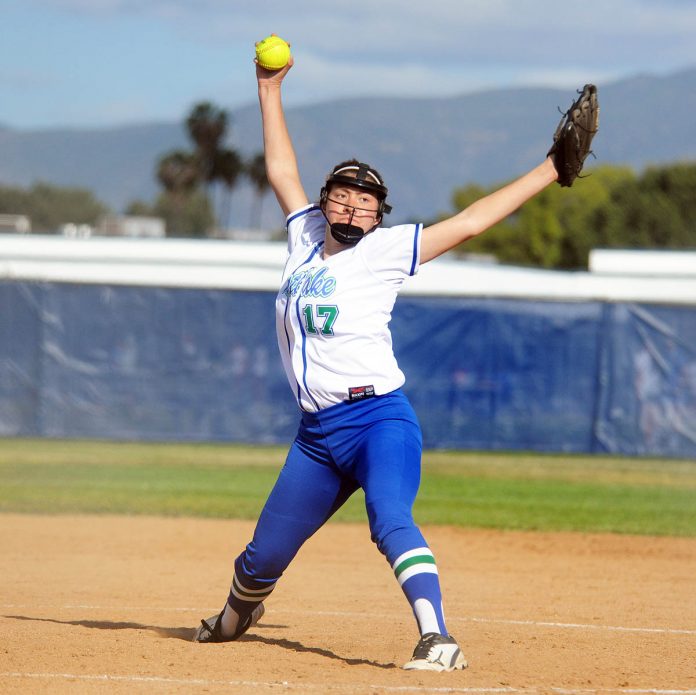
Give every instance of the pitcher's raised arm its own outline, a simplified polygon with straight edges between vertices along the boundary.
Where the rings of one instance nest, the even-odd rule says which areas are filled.
[[[304,206],[309,202],[301,181],[294,149],[286,123],[282,102],[281,88],[283,80],[293,65],[292,57],[283,69],[273,71],[262,68],[257,61],[256,68],[259,100],[262,119],[265,164],[268,180],[285,215]]]

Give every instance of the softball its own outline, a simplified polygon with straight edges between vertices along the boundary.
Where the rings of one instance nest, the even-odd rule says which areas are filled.
[[[275,35],[271,35],[256,43],[256,58],[260,66],[269,70],[279,70],[286,66],[290,57],[290,48],[287,42]]]

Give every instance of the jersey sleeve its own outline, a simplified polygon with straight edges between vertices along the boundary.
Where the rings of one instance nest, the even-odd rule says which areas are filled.
[[[420,252],[422,224],[407,224],[388,228],[379,228],[365,237],[359,244],[364,245],[363,253],[367,266],[374,272],[380,275],[387,281],[402,281],[408,276],[413,276],[418,272],[420,261]]]
[[[286,220],[286,227],[288,235],[288,252],[292,253],[297,246],[311,246],[319,242],[323,241],[326,221],[319,207],[315,204],[311,204],[289,214]]]

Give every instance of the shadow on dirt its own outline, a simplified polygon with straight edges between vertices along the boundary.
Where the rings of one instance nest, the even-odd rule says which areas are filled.
[[[256,634],[246,634],[240,638],[240,641],[256,642],[273,646],[276,646],[293,651],[303,653],[310,653],[341,661],[349,665],[365,665],[385,669],[393,669],[397,666],[392,663],[382,663],[371,660],[365,659],[348,658],[340,656],[326,649],[306,646],[301,643],[282,638],[269,638]],[[260,624],[255,627],[264,627]]]
[[[17,615],[5,615],[4,618],[25,621],[47,622],[56,624],[69,625],[104,630],[124,630],[128,629],[145,630],[153,633],[162,638],[192,641],[197,627],[166,627],[150,625],[134,622],[121,622],[98,620],[61,620],[50,618],[41,618]],[[307,646],[301,643],[282,638],[270,638],[255,634],[246,634],[239,638],[239,642],[255,642],[281,648],[300,653],[311,653],[331,659],[337,660],[352,666],[365,665],[383,669],[393,669],[398,667],[392,663],[382,663],[367,659],[348,658],[343,657],[323,648]],[[254,629],[280,628],[286,626],[259,623]]]
[[[5,618],[18,620],[44,622],[85,627],[89,628],[107,630],[116,630],[127,629],[146,630],[165,638],[179,639],[187,641],[191,641],[196,631],[196,627],[164,627],[149,625],[133,622],[124,622],[89,620],[61,620],[49,618],[40,618],[16,615],[6,615]]]

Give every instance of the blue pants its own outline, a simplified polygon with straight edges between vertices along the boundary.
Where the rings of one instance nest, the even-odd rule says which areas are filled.
[[[409,402],[401,390],[392,393],[358,402],[339,404],[316,413],[305,413],[280,475],[262,511],[252,540],[235,562],[235,572],[227,602],[242,620],[272,592],[278,580],[302,546],[359,487],[364,490],[372,540],[386,557],[414,612],[421,634],[432,632],[446,633],[439,580],[434,558],[412,516],[412,507],[419,487],[422,444],[420,426]]]
[[[399,391],[358,402],[338,404],[317,413],[304,413],[297,436],[289,451],[286,462],[260,516],[253,538],[240,558],[245,576],[251,580],[271,583],[279,578],[302,546],[360,486],[364,491],[372,539],[391,565],[403,552],[427,545],[412,518],[412,507],[419,487],[422,438],[416,415],[404,394]]]

